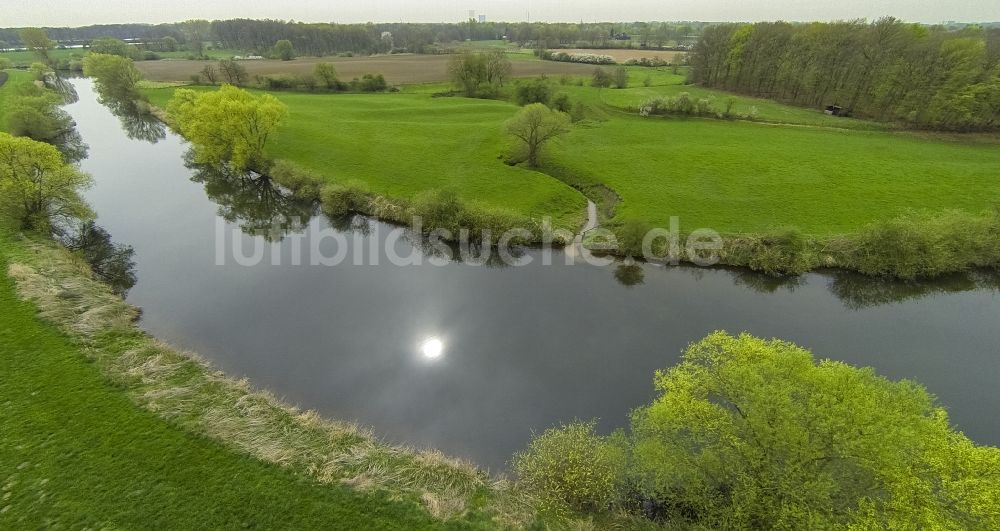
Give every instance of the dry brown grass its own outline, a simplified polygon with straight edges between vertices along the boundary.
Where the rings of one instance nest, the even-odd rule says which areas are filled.
[[[415,55],[401,54],[365,57],[351,57],[301,58],[290,61],[270,60],[253,60],[241,62],[250,76],[277,74],[291,74],[296,75],[312,73],[318,63],[333,63],[341,80],[348,81],[367,73],[382,74],[391,85],[448,81],[447,66],[450,55]],[[188,81],[208,64],[216,64],[215,61],[162,60],[139,62],[135,64],[148,80],[160,82]],[[544,75],[590,75],[594,69],[592,65],[531,60],[512,61],[514,77],[527,77]]]
[[[85,264],[54,244],[25,240],[25,252],[11,260],[7,273],[15,281],[19,297],[35,304],[43,318],[59,326],[82,344],[85,351],[110,380],[121,386],[137,404],[186,429],[214,439],[257,458],[285,466],[321,482],[382,491],[396,498],[421,499],[432,515],[446,520],[463,515],[474,496],[488,492],[486,511],[500,527],[524,527],[536,518],[531,500],[505,480],[492,478],[469,463],[431,451],[421,451],[384,443],[366,429],[354,424],[324,419],[314,411],[302,411],[252,387],[246,380],[234,380],[215,370],[193,353],[179,351],[141,332],[133,323],[140,313],[92,277]]]

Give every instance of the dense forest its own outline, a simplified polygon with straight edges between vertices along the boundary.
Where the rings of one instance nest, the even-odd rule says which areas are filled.
[[[967,26],[959,30],[905,23],[893,18],[883,18],[871,23],[860,21],[802,24],[797,25],[784,22],[716,25],[705,29],[691,56],[692,81],[707,86],[808,106],[838,106],[857,116],[905,123],[911,126],[966,131],[1000,128],[1000,27]]]
[[[470,20],[466,22],[422,24],[412,23],[346,24],[324,23],[306,23],[276,20],[231,19],[211,21],[199,20],[157,25],[135,24],[101,25],[73,28],[46,28],[49,37],[64,45],[84,45],[97,38],[107,37],[140,42],[151,42],[170,37],[196,52],[200,52],[199,42],[213,42],[224,48],[253,52],[268,50],[279,40],[289,40],[300,54],[319,56],[346,52],[364,54],[397,51],[419,53],[433,53],[436,44],[470,40],[476,41],[506,39],[524,45],[550,48],[567,47],[639,47],[660,48],[694,42],[703,24],[697,23],[529,23],[481,22]],[[0,49],[20,46],[19,28],[0,29]]]

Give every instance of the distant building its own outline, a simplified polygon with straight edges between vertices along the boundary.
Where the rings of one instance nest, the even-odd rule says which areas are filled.
[[[478,22],[481,23],[485,23],[487,19],[486,20],[486,15],[481,14],[479,15],[478,16]]]

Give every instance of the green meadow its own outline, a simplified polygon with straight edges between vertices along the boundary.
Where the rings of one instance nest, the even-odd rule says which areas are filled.
[[[630,68],[630,89],[597,89],[577,78],[551,78],[554,90],[588,106],[589,119],[575,125],[570,133],[548,147],[540,172],[505,165],[501,156],[509,145],[502,124],[517,112],[517,106],[501,101],[432,96],[445,85],[405,86],[402,94],[274,94],[289,106],[290,119],[268,149],[271,157],[287,159],[335,180],[362,180],[376,192],[405,199],[427,189],[450,187],[467,199],[533,216],[551,215],[559,225],[580,222],[584,198],[563,183],[607,186],[620,197],[612,222],[638,219],[665,227],[671,216],[679,216],[683,230],[705,227],[728,233],[749,233],[794,226],[811,235],[849,233],[870,222],[913,209],[982,211],[1000,203],[1000,148],[994,142],[924,137],[913,133],[889,131],[873,122],[828,116],[822,112],[683,85],[684,71],[674,74],[668,69]],[[671,96],[684,92],[710,100],[722,110],[727,99],[734,98],[734,112],[745,114],[756,108],[756,122],[692,118],[644,118],[637,115],[638,106],[653,96]],[[166,105],[172,88],[146,90],[154,104]]]

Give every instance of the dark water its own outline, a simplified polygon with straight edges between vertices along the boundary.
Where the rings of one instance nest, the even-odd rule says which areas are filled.
[[[1000,298],[995,289],[965,277],[915,286],[881,283],[843,274],[811,274],[791,283],[719,269],[641,267],[541,266],[537,250],[527,253],[533,264],[505,269],[451,263],[445,266],[352,265],[353,259],[334,267],[289,264],[293,238],[276,238],[286,265],[216,266],[216,216],[221,210],[232,220],[224,234],[231,242],[235,226],[266,226],[275,213],[309,216],[310,210],[253,181],[199,175],[184,166],[185,143],[134,117],[122,122],[97,102],[88,80],[75,80],[81,101],[67,107],[91,151],[82,165],[98,182],[87,196],[116,240],[135,247],[139,281],[128,300],[144,309],[143,327],[173,344],[199,352],[229,374],[246,377],[290,401],[337,418],[358,420],[392,441],[435,448],[498,469],[533,433],[559,422],[597,417],[605,430],[625,424],[629,410],[651,400],[653,371],[674,364],[685,345],[716,329],[789,339],[813,350],[816,355],[871,367],[891,378],[913,378],[925,384],[948,408],[955,425],[980,443],[999,444]],[[423,357],[419,344],[428,337],[441,338],[445,352],[435,361]],[[374,234],[358,237],[366,244],[382,242],[390,226],[371,223]],[[331,226],[327,219],[308,219],[313,228]],[[412,246],[402,239],[393,248],[403,254]],[[235,236],[248,247],[262,237]]]

